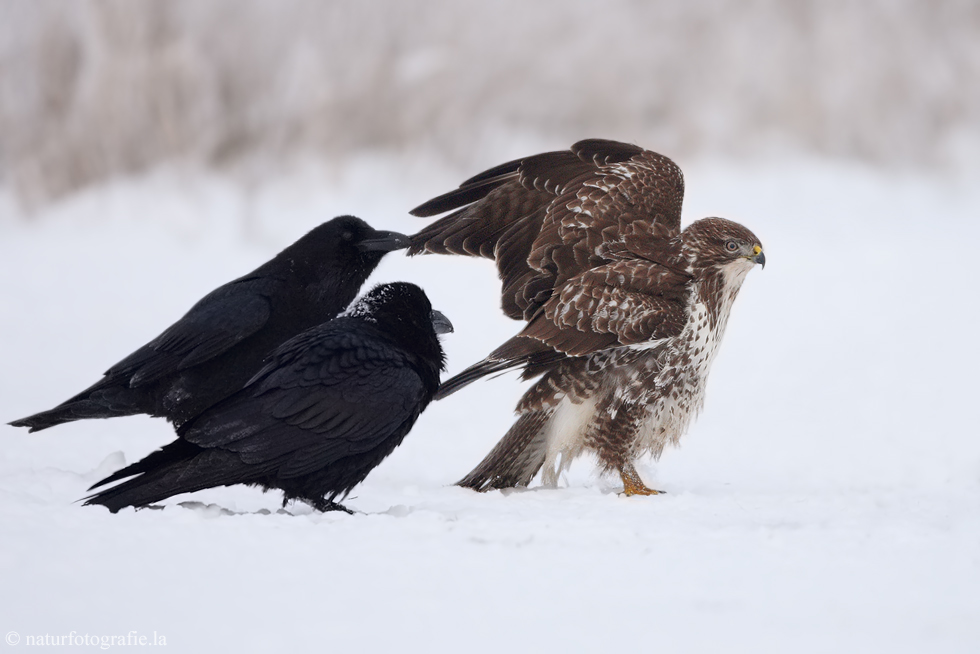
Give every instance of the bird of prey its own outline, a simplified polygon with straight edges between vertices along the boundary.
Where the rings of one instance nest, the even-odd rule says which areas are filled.
[[[347,510],[334,500],[345,495],[400,444],[436,391],[445,359],[437,334],[453,331],[448,318],[433,309],[423,290],[412,284],[400,282],[377,286],[337,318],[306,331],[280,346],[244,388],[180,427],[179,439],[94,485],[92,489],[135,475],[132,479],[86,498],[86,504],[101,504],[114,513],[126,506],[143,507],[177,494],[221,486],[246,484],[284,491],[284,506],[291,499],[301,499],[320,511]]]
[[[732,305],[749,269],[766,262],[759,239],[745,227],[721,218],[705,218],[680,229],[684,176],[671,159],[634,145],[604,140],[584,140],[565,151],[549,152],[505,163],[469,179],[458,188],[421,205],[411,212],[420,217],[452,212],[413,235],[409,254],[432,253],[477,256],[495,260],[502,283],[502,309],[508,317],[528,322],[524,329],[481,361],[442,384],[437,400],[490,373],[521,367],[524,379],[540,378],[520,400],[514,425],[481,463],[457,484],[481,491],[527,485],[543,467],[542,481],[552,486],[574,458],[586,451],[594,452],[603,470],[619,472],[626,494],[658,494],[640,479],[633,462],[646,453],[658,458],[666,444],[676,444],[702,405],[706,379],[727,323]]]
[[[10,423],[33,432],[74,420],[144,414],[166,418],[177,426],[240,389],[255,374],[267,354],[293,336],[335,317],[355,298],[361,286],[387,252],[409,246],[408,236],[392,232],[375,230],[358,217],[342,216],[321,224],[254,271],[213,290],[161,334],[110,368],[100,381],[56,407]]]

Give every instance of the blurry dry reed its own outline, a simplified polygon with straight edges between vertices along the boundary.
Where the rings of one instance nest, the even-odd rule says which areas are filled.
[[[976,139],[980,123],[980,4],[972,0],[795,0],[698,0],[690,2],[464,1],[168,0],[4,0],[0,7],[0,183],[12,185],[23,199],[43,201],[97,181],[175,160],[220,167],[256,157],[276,161],[300,152],[335,159],[362,148],[401,150],[423,148],[462,158],[489,135],[513,132],[561,145],[585,136],[621,137],[671,154],[746,153],[776,146],[871,161],[924,165],[939,164]]]

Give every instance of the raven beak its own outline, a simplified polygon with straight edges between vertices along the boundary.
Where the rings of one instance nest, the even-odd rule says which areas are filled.
[[[442,313],[436,310],[432,310],[430,314],[430,319],[436,334],[441,334],[452,333],[454,330],[453,326],[449,319]]]
[[[763,252],[761,246],[756,245],[753,249],[754,256],[748,258],[756,264],[760,264],[764,270],[766,260]]]
[[[375,231],[372,237],[360,241],[357,245],[358,249],[362,252],[377,251],[388,252],[408,247],[411,243],[410,238],[403,234],[391,231]]]

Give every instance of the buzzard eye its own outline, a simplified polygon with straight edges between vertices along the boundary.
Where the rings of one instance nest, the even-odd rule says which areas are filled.
[[[736,242],[732,240],[730,240],[726,242],[725,246],[728,251],[733,252],[737,250],[738,246]]]

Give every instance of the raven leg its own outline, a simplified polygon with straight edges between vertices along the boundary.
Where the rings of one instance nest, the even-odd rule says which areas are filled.
[[[631,463],[627,462],[618,467],[624,486],[624,490],[622,494],[627,496],[638,495],[654,495],[665,494],[665,491],[655,490],[647,487],[642,480],[635,468]]]
[[[343,511],[353,516],[354,511],[348,509],[339,503],[327,499],[323,497],[315,498],[307,497],[300,495],[291,495],[285,492],[282,505],[284,509],[291,500],[300,500],[310,505],[317,511],[321,512],[338,511]]]
[[[342,511],[353,516],[354,512],[339,503],[324,498],[320,498],[316,500],[307,500],[315,510],[322,512],[337,511]]]

